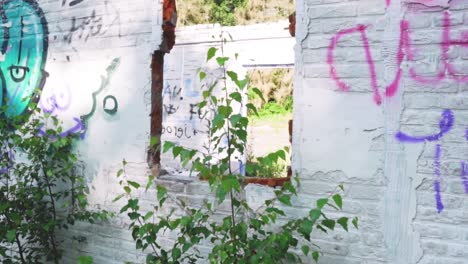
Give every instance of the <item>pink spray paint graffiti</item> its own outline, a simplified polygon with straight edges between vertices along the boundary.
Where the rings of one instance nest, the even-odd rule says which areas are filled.
[[[413,67],[409,67],[409,74],[411,78],[420,83],[425,84],[436,84],[449,77],[455,81],[460,82],[468,82],[468,76],[460,73],[450,62],[449,50],[451,46],[461,46],[468,49],[468,31],[462,31],[460,39],[451,39],[451,20],[450,13],[447,11],[443,13],[443,25],[442,40],[440,44],[442,56],[443,68],[439,70],[435,77],[428,77],[421,74]],[[365,25],[357,25],[355,27],[339,31],[332,39],[328,49],[327,58],[327,62],[330,68],[330,75],[337,85],[343,91],[350,91],[351,87],[343,81],[338,75],[334,60],[334,53],[342,36],[360,32],[362,43],[365,53],[367,63],[369,67],[370,79],[371,87],[374,94],[373,99],[376,104],[380,105],[382,101],[382,97],[380,94],[377,79],[375,63],[371,53]],[[385,97],[393,97],[398,91],[403,72],[402,66],[405,56],[408,61],[414,61],[415,55],[411,45],[410,32],[409,34],[410,23],[406,20],[402,20],[400,24],[400,36],[399,45],[397,53],[397,71],[394,79],[392,83],[386,87]]]
[[[380,105],[382,101],[382,98],[379,92],[378,88],[376,72],[375,66],[370,49],[366,32],[366,26],[362,25],[356,25],[358,26],[348,29],[342,30],[339,32],[332,38],[330,46],[328,50],[327,58],[327,62],[330,67],[330,74],[332,78],[336,82],[338,87],[343,91],[349,91],[351,87],[347,84],[341,80],[337,73],[334,63],[334,52],[339,41],[342,36],[358,32],[360,33],[362,42],[363,42],[366,58],[368,64],[371,77],[371,86],[373,90],[374,94],[374,100],[376,104]]]

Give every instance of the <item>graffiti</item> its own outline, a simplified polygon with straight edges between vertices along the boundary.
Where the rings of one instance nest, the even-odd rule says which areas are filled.
[[[101,84],[98,90],[92,93],[92,106],[90,112],[80,117],[81,118],[75,117],[73,119],[75,125],[69,129],[59,134],[59,137],[64,137],[75,134],[80,136],[81,140],[85,138],[88,122],[95,112],[97,107],[97,97],[109,84],[112,76],[120,64],[120,58],[115,58],[106,69],[106,76],[101,76]],[[44,96],[39,103],[42,110],[46,113],[55,115],[59,112],[63,112],[67,110],[71,103],[71,90],[68,88],[59,92]],[[110,115],[114,115],[118,110],[118,102],[115,96],[109,95],[103,99],[103,111]],[[40,127],[37,135],[42,136],[47,136],[44,126]]]
[[[461,176],[465,192],[466,193],[468,194],[468,163],[462,162],[461,165]]]
[[[111,78],[119,66],[120,64],[120,58],[115,58],[106,69],[106,74],[105,76],[101,75],[101,82],[100,87],[96,91],[92,93],[92,107],[89,113],[86,114],[81,116],[82,127],[84,132],[85,132],[88,126],[88,122],[95,112],[97,107],[97,97],[105,88],[109,86]],[[115,111],[117,111],[118,104],[116,98],[112,96],[113,97],[105,97],[108,98],[113,98],[115,103]],[[84,138],[84,134],[83,133],[82,138]],[[104,105],[105,103],[106,102],[104,98]]]
[[[65,137],[73,135],[80,135],[80,139],[84,139],[85,133],[85,127],[81,120],[78,118],[73,118],[73,119],[76,123],[76,125],[69,129],[59,134],[58,136],[62,138]],[[40,136],[47,136],[47,132],[46,132],[43,127],[44,126],[40,127],[38,132],[37,135]],[[48,136],[52,139],[55,139],[55,137],[53,136]]]
[[[435,194],[436,206],[439,214],[443,211],[444,207],[444,206],[442,202],[440,190],[440,176],[441,178],[440,167],[441,147],[441,145],[437,143],[436,148],[435,154],[434,169],[435,178],[434,181],[434,186]]]
[[[436,134],[428,136],[422,137],[413,137],[401,132],[396,133],[396,138],[401,142],[418,143],[422,143],[426,141],[437,141],[439,140],[447,133],[452,129],[454,123],[454,119],[453,112],[450,110],[445,110],[442,114],[442,118],[439,123],[440,132]]]
[[[402,132],[398,132],[395,136],[398,141],[405,143],[414,143],[435,142],[439,141],[443,136],[451,131],[454,125],[454,116],[452,111],[447,109],[443,111],[441,120],[439,122],[439,132],[435,134],[426,136],[417,137],[408,135]],[[442,200],[441,194],[440,181],[441,178],[440,163],[442,153],[441,144],[437,143],[435,148],[434,167],[434,175],[435,173],[434,186],[435,196],[436,202],[436,206],[439,213],[443,212],[444,206]],[[466,193],[468,194],[468,168],[466,163],[462,162],[461,165],[461,176],[463,185]]]
[[[167,83],[166,87],[163,92],[163,101],[167,101],[170,103],[167,103],[163,104],[163,106],[164,112],[168,115],[176,114],[179,109],[179,106],[176,106],[175,101],[177,100],[178,102],[183,101],[183,97],[181,96],[182,90],[182,88],[176,86],[172,86],[168,84]]]
[[[339,41],[342,36],[350,34],[359,32],[363,43],[366,55],[366,59],[368,63],[371,76],[371,86],[374,92],[374,100],[379,106],[382,102],[382,98],[379,92],[378,88],[375,65],[370,49],[367,36],[365,31],[367,27],[363,25],[359,25],[352,28],[339,31],[332,39],[328,50],[327,61],[330,67],[330,74],[332,78],[336,83],[339,88],[343,91],[349,91],[351,87],[342,81],[338,76],[336,69],[334,65],[334,52]]]
[[[436,77],[426,77],[417,72],[414,67],[410,67],[409,71],[410,77],[420,83],[427,84],[436,84],[449,77],[458,82],[468,82],[468,76],[460,74],[450,62],[449,57],[449,50],[451,46],[457,46],[468,47],[468,31],[461,32],[461,39],[451,39],[451,23],[450,12],[443,12],[443,23],[442,42],[440,43],[441,53],[441,59],[443,63],[443,68],[439,70]],[[328,49],[327,62],[330,68],[330,75],[338,87],[343,91],[348,91],[352,88],[340,78],[337,72],[334,61],[334,52],[340,40],[343,36],[358,33],[361,35],[361,39],[364,49],[367,63],[369,67],[371,86],[374,94],[373,99],[376,104],[380,106],[382,99],[377,82],[376,69],[366,33],[367,26],[363,25],[357,25],[357,26],[339,31],[332,39]],[[405,56],[408,61],[414,61],[415,53],[410,44],[409,23],[407,20],[402,20],[400,26],[400,37],[397,55],[397,71],[394,79],[391,84],[386,87],[385,97],[392,97],[397,93],[403,72],[402,65]]]
[[[83,39],[87,41],[89,37],[97,36],[102,33],[101,31],[103,27],[103,17],[96,17],[96,12],[97,11],[93,10],[90,16],[85,18],[78,19],[75,17],[72,18],[72,22],[71,27],[68,34],[64,36],[64,40],[70,44],[75,35],[78,39]]]
[[[42,11],[35,1],[31,0],[22,0],[16,1],[11,0],[0,2],[0,11],[2,22],[0,29],[0,35],[2,39],[1,51],[4,59],[0,64],[0,78],[2,87],[0,90],[0,101],[7,105],[6,116],[11,117],[23,114],[31,101],[38,102],[39,96],[35,93],[35,89],[42,89],[48,75],[44,70],[47,58],[48,44],[48,31],[47,22]]]
[[[163,106],[164,108],[164,112],[169,115],[175,114],[179,109],[179,107],[175,107],[175,105],[173,104],[167,104],[169,105],[164,104]]]
[[[69,6],[71,7],[79,4],[83,2],[85,0],[73,0],[69,2]],[[67,4],[67,0],[63,0],[62,2],[62,6],[65,6]]]
[[[71,92],[69,87],[67,87],[67,88],[56,93],[51,93],[53,94],[49,95],[43,93],[42,96],[41,100],[39,101],[39,105],[43,112],[51,114],[53,114],[57,112],[63,112],[67,110],[70,106],[72,97]]]
[[[118,110],[118,102],[115,96],[111,95],[107,95],[103,100],[103,109],[107,114],[112,115],[116,114]]]
[[[199,120],[203,120],[205,118],[206,114],[203,114],[200,109],[199,110],[198,104],[190,104],[190,120],[193,120],[194,116],[198,118]]]
[[[72,17],[70,26],[65,30],[59,25],[57,25],[57,32],[65,32],[63,36],[60,37],[65,43],[70,44],[74,41],[79,40],[86,42],[92,37],[103,36],[114,26],[118,26],[118,36],[121,36],[120,14],[117,8],[109,1],[105,1],[105,9],[101,15],[95,10],[91,11],[90,15],[83,17]],[[75,6],[82,2],[82,0],[74,0],[69,3],[70,8],[71,7]],[[64,0],[61,5],[63,6],[68,2]],[[56,35],[54,35],[54,40],[60,38]]]
[[[174,135],[175,136],[178,138],[183,138],[189,139],[193,137],[191,136],[195,136],[200,132],[195,129],[191,129],[186,124],[184,127],[176,126],[163,126],[162,130],[162,134]]]

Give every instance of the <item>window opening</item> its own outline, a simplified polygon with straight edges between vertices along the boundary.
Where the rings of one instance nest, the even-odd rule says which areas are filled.
[[[205,120],[201,120],[196,105],[201,99],[201,89],[204,84],[198,81],[197,68],[205,66],[207,48],[221,46],[219,32],[227,32],[230,38],[226,44],[229,56],[239,53],[238,65],[233,66],[240,74],[245,73],[253,80],[252,86],[260,88],[272,86],[269,82],[279,82],[275,84],[284,87],[266,97],[268,101],[261,107],[260,118],[253,118],[253,122],[248,132],[249,138],[246,148],[250,151],[245,153],[239,165],[239,172],[245,172],[246,161],[255,162],[256,158],[288,146],[290,156],[292,128],[292,90],[293,84],[295,17],[293,0],[188,0],[179,2],[177,8],[178,24],[178,42],[170,55],[162,56],[163,66],[159,69],[162,86],[154,86],[158,93],[158,112],[163,123],[151,130],[162,136],[162,140],[168,140],[184,146],[203,151],[207,131]],[[286,161],[275,168],[267,168],[248,177],[247,181],[274,186],[281,185],[291,177],[291,162],[289,156]],[[161,173],[179,177],[190,176],[177,160],[172,159],[171,155],[158,153],[157,159],[163,169]],[[217,5],[231,5],[228,14],[221,15],[217,18],[212,17]],[[224,26],[240,25],[235,27],[220,27],[209,24],[218,23]],[[264,45],[270,47],[259,52],[257,48]],[[165,21],[171,21],[171,17],[165,17]],[[285,50],[280,55],[276,50]],[[195,27],[183,27],[190,25],[200,25]],[[250,25],[260,23],[264,25]]]
[[[293,79],[294,73],[293,68],[264,68],[260,69],[254,69],[247,72],[250,82],[250,87],[256,87],[261,91],[265,102],[250,89],[248,93],[248,100],[258,108],[258,116],[252,113],[248,113],[250,121],[248,131],[247,156],[246,164],[256,164],[259,159],[270,153],[287,148],[289,155],[291,147],[293,96]],[[262,166],[249,175],[247,174],[248,177],[256,177],[269,179],[290,177],[290,157],[287,157],[286,161],[279,161],[279,163],[271,166]]]

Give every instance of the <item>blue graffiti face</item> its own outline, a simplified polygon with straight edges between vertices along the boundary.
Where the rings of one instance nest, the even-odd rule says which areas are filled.
[[[3,61],[0,61],[0,80],[1,78],[0,101],[7,105],[7,109],[6,113],[7,117],[17,116],[23,114],[31,100],[36,101],[40,98],[34,98],[34,91],[43,87],[47,74],[44,69],[47,56],[48,40],[48,31],[43,12],[33,0],[8,0],[0,2],[0,13],[2,21],[2,25],[0,28],[1,50],[3,55]]]

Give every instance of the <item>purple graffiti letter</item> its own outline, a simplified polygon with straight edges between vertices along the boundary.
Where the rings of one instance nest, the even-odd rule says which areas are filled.
[[[468,163],[462,162],[461,165],[461,176],[465,191],[465,193],[467,193],[468,195]]]
[[[402,132],[398,132],[395,137],[401,142],[415,143],[419,143],[427,141],[436,141],[440,139],[441,138],[452,129],[454,122],[454,116],[452,111],[447,109],[442,114],[442,118],[439,122],[439,124],[440,132],[436,134],[427,136],[417,137],[411,136],[406,134]]]
[[[418,137],[411,136],[406,134],[402,132],[398,132],[395,136],[397,140],[401,142],[414,143],[419,143],[429,141],[436,141],[440,140],[443,136],[451,130],[454,124],[454,116],[452,111],[447,109],[442,113],[442,117],[439,123],[440,132],[433,135]],[[441,175],[440,170],[441,145],[437,143],[435,152],[434,171],[435,176],[434,183],[435,196],[437,209],[440,214],[444,208],[441,197],[440,188],[440,179]]]

